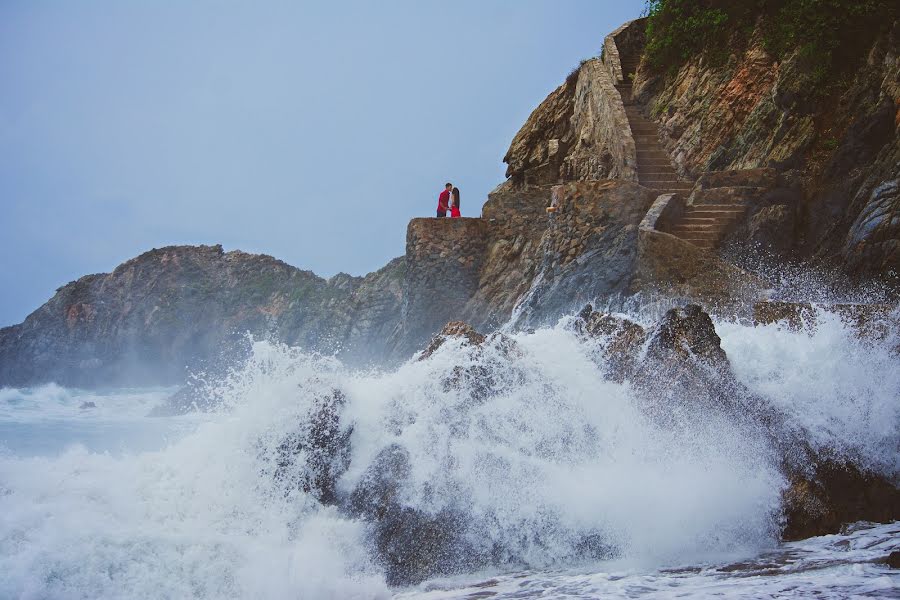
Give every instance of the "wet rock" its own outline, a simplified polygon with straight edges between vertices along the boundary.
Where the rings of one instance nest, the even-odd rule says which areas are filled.
[[[900,569],[900,551],[893,551],[886,559],[886,563],[890,568],[895,569]]]
[[[368,468],[350,496],[349,511],[355,516],[363,518],[372,523],[371,542],[379,560],[385,568],[387,582],[391,585],[411,585],[437,575],[446,575],[468,571],[483,565],[486,558],[478,555],[464,540],[466,522],[462,514],[449,509],[443,509],[433,514],[404,505],[401,500],[401,492],[410,474],[409,453],[399,445],[392,445],[383,449]]]
[[[626,319],[603,313],[594,311],[591,305],[586,305],[579,315],[582,320],[582,331],[593,337],[602,338],[606,341],[603,356],[606,366],[607,376],[614,381],[621,382],[633,376],[638,356],[646,339],[646,334],[643,328],[635,323]]]
[[[811,304],[779,301],[756,302],[753,307],[753,317],[755,323],[764,325],[779,322],[783,322],[794,330],[799,330],[806,324],[816,324],[816,310]]]
[[[842,526],[858,521],[889,522],[900,519],[900,491],[885,477],[865,471],[851,463],[841,463],[826,459],[816,462],[813,475],[797,474],[791,475],[791,484],[783,496],[785,523],[783,534],[784,539],[793,540],[839,532]]]
[[[436,336],[432,340],[428,347],[419,355],[418,360],[424,360],[428,358],[435,352],[450,338],[464,338],[471,344],[476,346],[480,345],[485,341],[486,337],[478,332],[470,325],[461,321],[454,321],[446,324]]]
[[[755,303],[753,307],[753,318],[755,323],[762,324],[783,323],[793,330],[807,329],[813,331],[818,327],[819,311],[837,314],[845,325],[852,327],[861,338],[880,340],[895,331],[900,330],[900,316],[896,311],[896,307],[886,304],[835,304],[814,306],[809,303],[799,302],[768,301]]]
[[[430,345],[420,354],[418,361],[429,359],[449,338],[464,338],[474,350],[475,363],[467,366],[453,365],[441,381],[445,390],[467,390],[471,401],[481,403],[497,392],[497,374],[502,370],[506,379],[514,378],[516,374],[515,369],[509,369],[509,361],[521,356],[521,352],[514,340],[500,333],[494,333],[489,336],[482,335],[465,322],[451,322],[446,325],[439,334],[434,337]],[[483,349],[489,347],[497,352],[484,354]]]
[[[648,351],[648,358],[662,362],[676,362],[688,358],[695,358],[708,365],[724,368],[728,366],[727,355],[720,345],[721,340],[716,331],[711,318],[699,305],[690,304],[680,309],[676,308],[670,309],[652,331]]]
[[[900,179],[893,179],[884,182],[873,189],[865,200],[865,205],[854,221],[846,238],[842,252],[849,269],[862,270],[875,268],[900,270]]]
[[[324,504],[337,504],[336,480],[348,469],[350,462],[350,438],[353,426],[343,426],[340,420],[340,413],[346,401],[343,392],[336,389],[317,399],[304,421],[299,424],[298,431],[291,435],[277,447],[275,479],[285,485],[295,486],[312,495]]]
[[[83,410],[86,409],[92,409],[97,407],[95,403],[91,401],[85,401],[80,404],[79,408]]]

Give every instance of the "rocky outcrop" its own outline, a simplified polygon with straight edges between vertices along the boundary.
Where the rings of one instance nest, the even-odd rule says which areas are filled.
[[[859,521],[890,522],[900,519],[900,490],[891,482],[882,476],[863,470],[852,463],[823,458],[815,463],[813,473],[794,472],[790,477],[790,487],[783,493],[785,524],[782,535],[785,540],[797,540],[805,538],[839,532],[843,526]]]
[[[605,341],[604,360],[613,366],[607,372],[611,379],[631,382],[634,390],[644,402],[644,409],[654,419],[665,421],[680,412],[686,402],[692,410],[719,411],[749,428],[757,428],[769,436],[774,447],[782,453],[781,466],[790,484],[783,494],[783,538],[791,540],[837,532],[845,525],[862,520],[889,522],[900,518],[900,490],[891,480],[848,461],[840,461],[824,452],[816,452],[802,439],[802,434],[785,427],[783,418],[775,408],[751,393],[736,380],[709,315],[695,304],[669,310],[655,325],[646,330],[627,320],[596,312],[589,305],[580,314],[579,330]]]
[[[0,330],[0,385],[25,385],[51,381],[74,386],[181,383],[190,370],[205,370],[242,355],[246,347],[246,332],[258,337],[271,336],[289,344],[341,353],[350,360],[362,362],[376,357],[385,344],[384,330],[394,330],[399,319],[400,289],[404,264],[395,262],[365,278],[339,276],[326,280],[265,255],[223,251],[222,246],[174,246],[149,251],[117,267],[112,273],[86,276],[59,289],[53,298],[25,319],[22,324]]]
[[[608,179],[637,180],[637,164],[635,144],[621,96],[615,87],[623,78],[618,46],[624,44],[629,52],[639,47],[643,24],[639,21],[626,23],[606,38],[603,57],[583,61],[567,78],[565,82],[545,99],[533,112],[526,123],[514,138],[504,158],[508,165],[506,176],[514,186],[554,184],[563,182]]]

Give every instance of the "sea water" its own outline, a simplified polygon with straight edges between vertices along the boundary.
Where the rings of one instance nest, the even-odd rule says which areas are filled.
[[[53,386],[0,390],[0,598],[554,598],[723,596],[728,597],[898,597],[898,574],[878,561],[900,547],[898,525],[859,525],[843,534],[779,545],[780,495],[786,484],[770,441],[724,416],[686,408],[664,422],[649,417],[630,387],[607,380],[601,342],[583,339],[563,321],[558,326],[509,336],[515,344],[489,343],[477,351],[459,340],[446,343],[427,360],[410,362],[391,372],[353,372],[334,360],[270,342],[256,342],[249,362],[209,387],[218,407],[210,413],[170,417],[147,417],[171,390],[119,390],[96,394]],[[896,480],[900,467],[900,376],[897,331],[880,340],[865,340],[834,316],[821,313],[816,328],[794,331],[780,325],[754,326],[719,321],[716,326],[737,378],[781,410],[815,448],[849,456]],[[491,569],[431,580],[409,588],[390,588],[369,542],[370,525],[323,505],[275,475],[279,445],[293,433],[317,398],[336,388],[347,398],[341,422],[352,426],[350,467],[337,484],[340,492],[350,492],[381,449],[393,443],[410,452],[410,475],[400,491],[402,503],[432,515],[447,507],[466,515],[468,543],[477,550],[490,549],[498,559]],[[492,395],[477,402],[467,385],[447,386],[443,377],[459,366],[469,373],[477,366],[492,377]],[[587,535],[602,541],[610,556],[590,560],[578,547]]]

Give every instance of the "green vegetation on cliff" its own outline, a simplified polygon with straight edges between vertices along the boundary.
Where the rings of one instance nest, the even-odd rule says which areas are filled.
[[[874,37],[892,24],[900,15],[900,3],[892,0],[647,0],[646,11],[648,16],[646,56],[652,66],[661,69],[673,68],[690,57],[701,53],[714,62],[724,62],[735,47],[749,38],[755,28],[760,29],[765,49],[779,60],[796,51],[805,65],[813,85],[825,83],[831,75],[838,75],[851,69]]]

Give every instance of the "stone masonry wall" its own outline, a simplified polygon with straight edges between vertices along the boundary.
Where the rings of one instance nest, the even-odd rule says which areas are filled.
[[[406,293],[403,303],[399,335],[394,350],[402,355],[410,354],[420,347],[447,322],[463,318],[466,304],[474,294],[479,284],[481,269],[485,256],[489,222],[476,218],[416,218],[408,224],[406,244]]]

